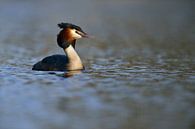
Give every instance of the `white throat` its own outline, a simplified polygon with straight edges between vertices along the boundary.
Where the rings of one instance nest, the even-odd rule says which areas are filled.
[[[79,70],[83,69],[83,65],[79,56],[75,50],[72,45],[68,45],[70,46],[68,47],[64,50],[68,58],[69,62],[67,66],[67,69],[70,70]]]

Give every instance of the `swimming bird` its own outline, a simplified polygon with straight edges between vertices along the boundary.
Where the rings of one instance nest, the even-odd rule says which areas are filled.
[[[63,48],[64,51],[66,55],[53,55],[46,57],[40,61],[33,65],[33,66],[32,70],[43,71],[67,71],[78,70],[82,70],[84,69],[84,65],[83,65],[81,60],[78,54],[75,49],[76,40],[82,38],[88,38],[88,36],[79,26],[69,23],[59,23],[58,26],[61,30],[57,36],[57,43],[59,47]]]

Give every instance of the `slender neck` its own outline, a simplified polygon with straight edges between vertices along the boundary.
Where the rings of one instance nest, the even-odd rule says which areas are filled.
[[[64,51],[66,54],[68,58],[68,62],[69,60],[67,67],[68,70],[78,70],[83,69],[83,65],[79,56],[75,50],[72,45],[69,45],[68,47],[64,49]]]

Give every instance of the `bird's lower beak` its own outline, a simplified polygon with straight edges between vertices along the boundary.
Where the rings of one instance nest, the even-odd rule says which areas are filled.
[[[89,38],[91,37],[87,34],[83,34],[85,35],[83,35],[81,36],[85,38]]]

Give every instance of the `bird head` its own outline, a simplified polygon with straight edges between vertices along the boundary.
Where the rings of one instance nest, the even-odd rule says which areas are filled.
[[[69,46],[69,45],[73,45],[74,48],[75,42],[76,40],[82,38],[87,38],[89,37],[80,27],[70,23],[60,23],[59,22],[58,27],[62,29],[58,35],[57,38],[57,42],[59,46],[63,48]]]

